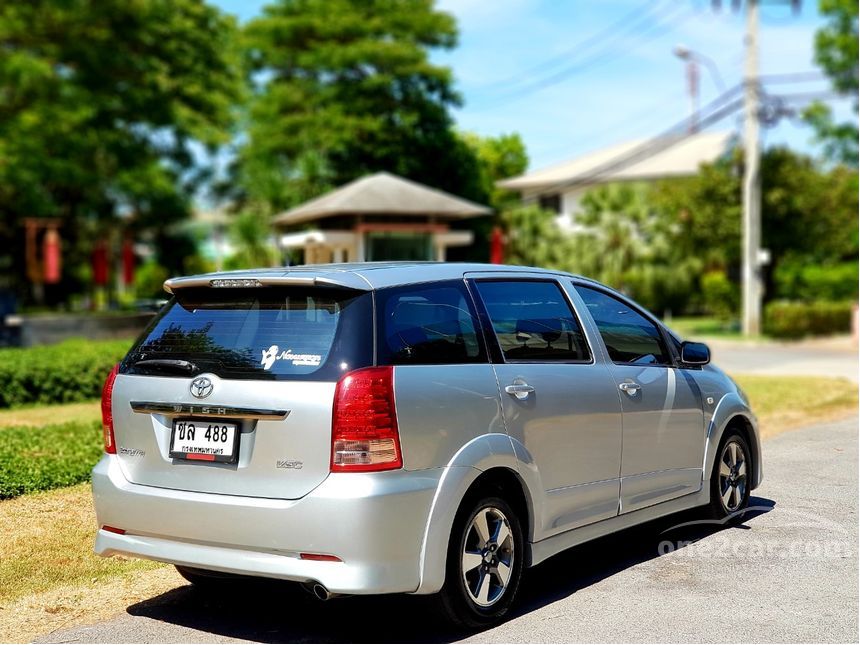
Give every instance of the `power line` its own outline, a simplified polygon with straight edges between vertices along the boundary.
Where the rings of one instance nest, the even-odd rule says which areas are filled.
[[[624,168],[655,155],[693,136],[688,130],[689,118],[676,123],[662,133],[611,159],[590,171],[571,180],[563,181],[541,191],[547,193],[553,193],[591,183],[599,177]],[[743,105],[742,91],[744,85],[738,84],[722,94],[696,113],[695,119],[702,129],[718,122],[740,109]]]
[[[600,140],[610,134],[618,138],[628,134],[632,136],[643,131],[653,120],[654,115],[665,112],[671,107],[676,106],[682,97],[680,93],[669,98],[665,98],[647,105],[642,105],[637,111],[608,122],[600,122],[600,130],[589,127],[586,136],[581,135],[581,127],[576,133],[576,141],[579,145],[596,140]],[[557,159],[561,150],[570,150],[570,142],[559,141],[551,147],[541,149],[543,154],[552,153]],[[565,157],[545,166],[557,165],[569,159],[569,154]]]
[[[789,94],[782,94],[774,95],[778,98],[788,101],[813,100],[844,100],[853,98],[853,96],[849,94],[844,94],[834,90],[825,91],[811,92],[805,92]]]
[[[643,22],[656,14],[672,0],[659,0],[655,4],[652,0],[648,0],[609,25],[556,55],[508,77],[490,82],[486,86],[504,85],[520,82],[526,77],[544,72],[563,63],[569,63],[571,56],[580,56],[594,46],[603,43],[606,39],[617,38],[620,31],[632,31],[640,26],[634,21]],[[645,10],[644,14],[640,13]]]
[[[536,79],[518,87],[511,88],[497,96],[501,99],[513,99],[533,93],[557,84],[579,72],[593,69],[614,59],[626,55],[696,15],[696,11],[689,11],[676,22],[672,20],[679,11],[684,9],[684,4],[677,4],[655,24],[644,30],[632,34],[632,42],[625,43],[626,49],[621,51],[606,49],[596,52],[584,60],[580,60],[552,74],[541,79]]]
[[[659,134],[630,150],[571,180],[563,181],[541,191],[551,193],[588,184],[604,175],[623,169],[666,150],[695,135],[687,130],[689,119],[685,119],[676,123]],[[743,84],[737,84],[722,94],[696,113],[695,119],[700,129],[713,125],[737,112],[743,105],[743,99],[740,95],[743,89]],[[764,97],[766,102],[772,100],[778,103],[809,102],[815,100],[829,100],[846,98],[835,91],[811,91],[785,94],[768,94]]]
[[[764,74],[759,76],[759,80],[764,83],[773,83],[777,84],[788,83],[796,83],[809,82],[821,80],[826,80],[827,77],[820,71],[810,70],[811,71],[784,73]]]
[[[517,94],[529,93],[539,91],[555,85],[580,72],[593,69],[612,60],[626,55],[665,33],[682,22],[692,17],[694,13],[690,12],[676,23],[672,23],[673,14],[667,14],[668,20],[661,20],[647,29],[636,33],[632,43],[628,43],[625,51],[621,52],[609,50],[595,53],[590,57],[582,61],[577,62],[545,78],[536,80],[524,86],[515,89],[512,93]],[[641,42],[635,42],[638,38]]]

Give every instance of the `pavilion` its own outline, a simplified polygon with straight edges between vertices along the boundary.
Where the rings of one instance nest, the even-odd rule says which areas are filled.
[[[302,249],[304,263],[353,262],[388,260],[445,260],[448,247],[470,245],[474,234],[467,230],[451,230],[451,223],[468,218],[491,215],[490,208],[386,172],[381,172],[357,179],[341,187],[276,216],[273,221],[278,233],[278,245],[285,250]]]

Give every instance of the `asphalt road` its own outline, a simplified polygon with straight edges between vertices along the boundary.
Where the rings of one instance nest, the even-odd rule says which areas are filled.
[[[457,640],[477,642],[651,642],[858,642],[858,423],[856,419],[789,432],[765,442],[765,482],[751,500],[758,509],[738,527],[672,526],[696,518],[693,514],[675,516],[584,545],[547,561],[529,572],[514,616],[500,627],[480,633],[465,634],[449,632],[430,612],[426,602],[414,597],[347,598],[320,603],[279,583],[231,590],[216,600],[185,585],[128,608],[126,613],[96,625],[54,632],[43,637],[42,642],[381,642],[439,642]]]
[[[791,343],[743,341],[732,341],[721,339],[713,339],[708,341],[715,363],[731,374],[786,375],[839,377],[858,382],[858,353],[856,348],[852,346],[849,338],[836,338],[834,339],[817,339]]]

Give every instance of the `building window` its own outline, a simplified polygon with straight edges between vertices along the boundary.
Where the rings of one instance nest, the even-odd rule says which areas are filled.
[[[559,215],[562,212],[561,205],[562,207],[561,194],[551,194],[549,195],[541,195],[539,198],[539,205],[541,209],[551,211]]]
[[[366,261],[394,260],[407,261],[424,261],[433,259],[431,240],[431,235],[422,233],[380,232],[368,232],[366,239]]]

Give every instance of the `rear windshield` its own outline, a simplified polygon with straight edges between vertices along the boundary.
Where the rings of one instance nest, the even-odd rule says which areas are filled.
[[[133,347],[123,363],[123,373],[140,373],[164,375],[185,375],[206,372],[213,373],[223,378],[275,380],[335,380],[346,371],[372,364],[372,308],[370,295],[362,292],[303,288],[211,289],[181,289]],[[191,363],[176,365],[176,361]]]

